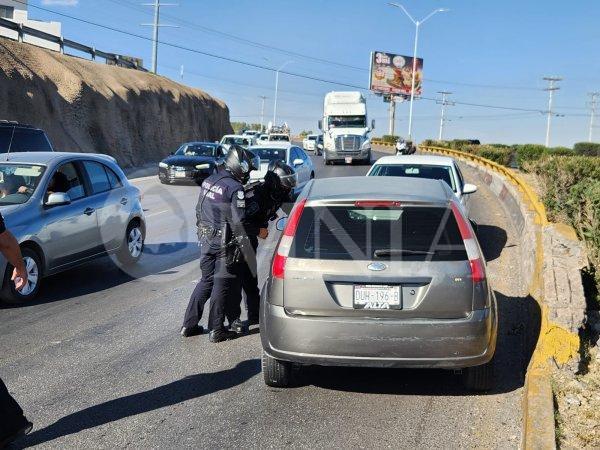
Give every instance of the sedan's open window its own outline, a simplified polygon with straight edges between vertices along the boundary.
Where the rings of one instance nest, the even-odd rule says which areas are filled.
[[[71,201],[77,200],[85,196],[84,186],[80,176],[74,164],[72,163],[68,163],[61,166],[53,175],[47,187],[46,196],[52,193],[62,192],[68,194]]]
[[[45,170],[45,166],[25,164],[6,164],[0,164],[0,205],[21,204],[27,202],[31,197],[37,188]]]

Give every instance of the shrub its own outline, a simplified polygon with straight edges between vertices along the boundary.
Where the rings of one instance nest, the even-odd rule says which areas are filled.
[[[501,165],[508,166],[512,159],[513,151],[509,148],[498,148],[487,145],[483,145],[479,146],[471,146],[471,150],[470,153],[473,153],[479,156],[493,161]]]
[[[569,223],[575,228],[580,238],[584,240],[589,250],[589,256],[592,263],[596,268],[600,267],[600,158],[579,156],[566,157],[562,156],[550,156],[534,161],[526,162],[526,169],[538,175],[544,189],[543,201],[547,209],[548,215],[551,220]],[[600,271],[595,270],[596,281],[600,286]]]
[[[545,155],[552,156],[574,156],[575,154],[573,150],[569,148],[565,147],[555,147],[551,148],[547,148],[545,152]]]
[[[584,156],[596,156],[596,157],[600,156],[600,143],[581,142],[574,145],[574,152],[579,155]]]
[[[527,161],[532,161],[540,159],[543,156],[547,149],[544,145],[532,144],[516,145],[515,148],[516,162],[519,167],[523,167],[523,164]]]
[[[381,139],[384,143],[386,143],[395,144],[398,138],[397,136],[391,135],[383,135]]]

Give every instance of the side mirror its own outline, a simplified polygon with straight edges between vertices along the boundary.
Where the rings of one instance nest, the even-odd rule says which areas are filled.
[[[174,152],[169,152],[170,157],[171,156],[174,155]]]
[[[276,230],[279,231],[283,231],[285,227],[287,221],[287,217],[283,217],[278,219],[275,225]]]
[[[475,193],[477,190],[478,189],[477,186],[472,184],[466,183],[465,185],[464,183],[463,189],[462,191],[463,195]]]
[[[375,129],[375,119],[372,119],[371,124],[371,129]]]
[[[318,129],[321,130],[323,129],[323,122],[324,121],[320,120],[318,122]]]
[[[321,143],[317,144],[317,148],[322,149],[324,148],[323,144],[319,144]]]
[[[68,194],[60,192],[56,192],[49,195],[47,201],[46,199],[45,205],[50,207],[70,204],[71,200]]]
[[[302,165],[304,161],[302,159],[298,158],[294,160],[293,163],[294,166],[298,166]]]

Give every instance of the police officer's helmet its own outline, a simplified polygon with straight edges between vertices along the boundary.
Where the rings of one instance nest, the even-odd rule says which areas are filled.
[[[268,172],[271,172],[278,176],[281,186],[285,189],[292,190],[296,186],[297,182],[297,178],[295,170],[291,167],[282,161],[278,160],[270,162],[268,169]]]
[[[250,173],[253,169],[252,154],[240,146],[233,144],[230,147],[224,160],[224,167],[229,172],[239,181],[244,184],[249,180]]]
[[[251,158],[251,170],[260,170],[261,162],[260,157],[256,154],[250,150],[246,150],[249,154]]]

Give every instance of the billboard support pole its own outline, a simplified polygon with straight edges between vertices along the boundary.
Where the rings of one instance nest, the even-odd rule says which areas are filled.
[[[418,39],[420,23],[418,20],[415,24],[415,37],[414,44],[413,61],[412,76],[411,91],[409,113],[408,138],[410,140],[412,140],[412,129],[413,109],[415,89],[415,84],[417,63],[417,59]]]
[[[389,117],[389,135],[394,136],[395,132],[395,124],[396,104],[395,99],[393,95],[390,96]]]

